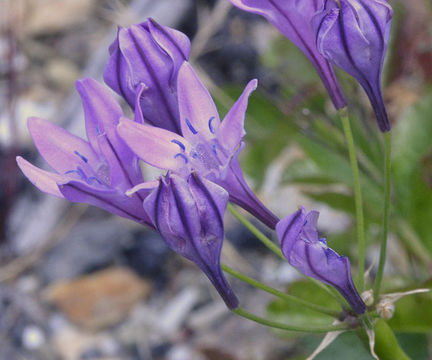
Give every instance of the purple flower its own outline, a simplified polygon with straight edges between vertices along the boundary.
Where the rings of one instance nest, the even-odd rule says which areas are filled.
[[[365,312],[366,308],[353,283],[351,275],[349,258],[341,256],[328,247],[324,238],[319,238],[317,228],[317,221],[320,214],[316,211],[310,211],[308,214],[302,206],[298,211],[284,218],[277,224],[276,229],[281,245],[282,252],[290,264],[300,270],[304,275],[309,276],[332,286],[336,288],[345,298],[357,314],[361,314]]]
[[[143,202],[146,196],[158,182],[146,183],[148,189],[129,197],[125,195],[126,190],[138,184],[143,182],[138,159],[117,134],[116,129],[119,119],[123,114],[121,109],[107,88],[92,79],[85,79],[77,82],[77,89],[82,99],[85,114],[87,141],[71,134],[62,128],[48,121],[37,118],[29,118],[28,123],[29,130],[37,148],[42,156],[56,172],[51,172],[39,169],[21,157],[17,157],[18,165],[28,179],[43,192],[75,202],[82,202],[97,206],[117,215],[152,226],[151,222],[143,208]]]
[[[346,101],[343,94],[331,64],[319,53],[316,47],[315,34],[311,25],[311,20],[318,9],[319,10],[323,0],[230,0],[235,6],[243,10],[263,16],[300,49],[308,58],[316,69],[322,81],[328,92],[335,107],[340,109],[346,106]]]
[[[180,128],[176,88],[178,71],[183,61],[188,58],[190,50],[190,42],[186,35],[173,29],[159,25],[154,20],[150,19],[143,23],[126,28],[119,28],[117,37],[110,47],[110,58],[104,71],[104,80],[112,89],[125,98],[132,109],[140,108],[147,123],[179,133]]]
[[[170,131],[144,124],[138,124],[142,121],[139,117],[137,123],[125,118],[121,118],[118,133],[136,154],[143,160],[151,165],[185,175],[195,171],[205,178],[218,184],[228,191],[231,201],[243,207],[270,227],[274,228],[278,220],[258,199],[247,185],[236,157],[243,147],[242,138],[245,134],[243,125],[249,96],[256,88],[258,82],[254,79],[247,85],[243,93],[221,123],[215,104],[210,95],[189,64],[185,62],[180,69],[178,77],[178,94],[182,136]]]
[[[393,13],[391,6],[384,0],[326,0],[320,12],[314,17],[313,22],[316,33],[317,45],[318,49],[323,56],[355,78],[365,90],[370,100],[375,113],[378,124],[381,131],[389,131],[391,127],[384,104],[381,89],[381,74],[388,43]]]
[[[228,201],[228,193],[221,187],[203,178],[196,173],[192,173],[185,177],[168,172],[167,176],[161,178],[158,186],[145,200],[144,207],[159,232],[168,245],[175,251],[199,266],[215,287],[229,308],[233,309],[238,307],[239,302],[225,278],[221,269],[220,262],[221,251],[224,238],[224,230],[223,217]]]

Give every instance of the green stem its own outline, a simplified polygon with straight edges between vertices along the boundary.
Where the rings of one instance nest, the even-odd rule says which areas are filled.
[[[344,324],[337,325],[319,326],[315,327],[309,326],[293,325],[289,325],[282,323],[277,322],[260,317],[253,314],[240,307],[232,311],[240,316],[256,322],[263,325],[274,328],[292,331],[306,332],[323,333],[335,331],[346,331],[351,329]]]
[[[236,209],[233,205],[229,203],[227,208],[235,218],[257,237],[264,245],[283,260],[287,262],[287,260],[278,246],[266,236]],[[341,301],[339,296],[324,284],[317,280],[313,278],[308,277],[311,281],[340,303],[341,305],[345,304]]]
[[[394,224],[394,229],[396,230],[398,237],[408,250],[424,264],[428,269],[432,269],[432,260],[430,256],[430,253],[425,247],[409,224],[407,223],[405,219],[399,218],[392,218],[392,224]]]
[[[362,198],[360,182],[360,177],[354,141],[350,124],[347,108],[344,108],[338,111],[341,118],[344,131],[347,143],[353,178],[356,214],[358,247],[359,258],[358,267],[358,289],[361,294],[364,288],[365,249],[364,220]]]
[[[386,258],[386,254],[389,222],[390,208],[391,177],[391,133],[387,131],[384,135],[384,154],[385,158],[384,171],[384,202],[383,219],[382,238],[379,261],[377,273],[375,281],[374,289],[374,293],[375,301],[379,300],[379,295]]]
[[[297,297],[292,295],[287,294],[266,285],[239,272],[231,268],[224,264],[222,264],[222,269],[227,273],[235,277],[240,280],[264,291],[274,295],[286,301],[296,303],[314,310],[328,315],[337,318],[340,316],[340,312],[333,310],[327,308],[310,302]]]
[[[236,219],[241,223],[253,234],[268,248],[283,260],[286,260],[283,254],[278,245],[277,245],[266,236],[240,213],[233,205],[229,203],[227,208]]]
[[[379,319],[376,323],[374,327],[375,335],[375,351],[380,360],[412,360],[404,351],[399,344],[395,335],[393,331],[387,323],[383,320]]]

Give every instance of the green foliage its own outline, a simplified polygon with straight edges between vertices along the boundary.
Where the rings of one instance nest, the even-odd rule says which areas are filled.
[[[394,150],[393,163],[393,180],[395,192],[395,203],[396,209],[401,218],[410,223],[427,249],[432,253],[432,233],[430,230],[430,222],[432,218],[432,192],[430,184],[427,182],[428,174],[423,173],[423,163],[430,155],[432,151],[432,89],[416,104],[410,108],[402,115],[400,120],[393,130],[393,146]]]
[[[250,176],[254,179],[258,186],[262,183],[268,166],[289,143],[293,129],[292,119],[286,116],[260,91],[256,91],[250,98],[245,122],[245,126],[247,134],[245,138],[247,146],[241,154],[242,167],[246,174]],[[241,94],[242,88],[234,87],[230,87],[223,90],[234,100]],[[219,104],[220,108],[224,108]]]
[[[285,321],[288,323],[293,323],[313,325],[331,325],[333,318],[328,315],[300,306],[295,303],[277,299],[269,304],[267,310],[269,318],[280,321]],[[329,308],[335,310],[340,310],[339,306],[329,294],[309,281],[299,281],[290,285],[288,293],[309,301]],[[292,333],[282,332],[283,336],[298,336],[298,333]]]
[[[401,332],[423,333],[428,334],[432,333],[432,297],[431,293],[424,293],[404,297],[396,302],[396,310],[391,320],[388,321],[393,330]]]
[[[399,344],[392,330],[384,320],[380,319],[374,324],[375,338],[375,351],[380,360],[408,360],[410,359],[402,349]]]
[[[335,360],[339,359],[360,360],[373,360],[373,359],[366,347],[363,346],[354,332],[341,333],[338,338],[317,356],[314,360]],[[302,347],[306,348],[308,352],[303,355],[310,355],[319,344],[321,340],[315,338],[309,337],[302,340]]]

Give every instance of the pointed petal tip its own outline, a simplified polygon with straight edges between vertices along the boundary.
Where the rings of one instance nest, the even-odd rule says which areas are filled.
[[[60,198],[64,198],[60,191],[58,185],[59,181],[64,181],[64,177],[62,175],[43,170],[35,166],[20,156],[16,156],[17,164],[20,169],[26,178],[41,191]]]
[[[122,128],[123,128],[131,123],[134,123],[134,121],[133,121],[128,118],[124,116],[122,116],[119,118],[119,122],[117,126],[117,129]]]
[[[38,127],[43,126],[50,124],[52,124],[51,122],[45,119],[38,117],[34,116],[30,116],[32,117],[27,118],[27,126],[31,136],[33,131],[37,130]]]
[[[248,84],[247,83],[247,87],[249,87],[253,90],[252,91],[257,89],[258,85],[258,79],[255,78],[255,79],[250,80]]]
[[[23,162],[27,162],[26,161],[24,158],[20,156],[16,156],[16,159],[15,157],[18,167],[22,168],[21,167],[21,165],[25,163]]]
[[[75,81],[75,85],[78,91],[79,91],[79,88],[83,88],[87,86],[95,84],[99,84],[100,83],[96,80],[92,78],[88,77],[84,77],[84,78],[79,79]]]

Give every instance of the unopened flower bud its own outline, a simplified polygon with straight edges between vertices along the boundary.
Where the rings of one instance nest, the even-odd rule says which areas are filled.
[[[317,228],[317,224],[319,213],[311,210],[308,214],[302,206],[298,211],[282,219],[276,226],[277,234],[281,244],[281,248],[284,255],[290,264],[298,269],[304,274],[332,286],[339,291],[351,306],[355,313],[363,314],[367,307],[358,293],[352,280],[349,260],[346,256],[341,256],[328,247],[324,238],[319,238]]]
[[[376,308],[377,312],[380,316],[382,318],[386,320],[388,320],[392,318],[395,310],[395,306],[392,302],[386,301],[380,301],[382,302],[378,303]]]
[[[363,300],[367,307],[373,305],[374,301],[374,293],[372,289],[365,291],[361,294],[361,296]]]
[[[313,65],[321,78],[336,109],[340,109],[346,106],[346,102],[332,66],[326,58],[320,54],[317,48],[315,40],[316,36],[311,21],[314,15],[320,7],[322,1],[310,0],[230,0],[232,4],[242,10],[263,16],[285,36],[291,41],[303,52]]]
[[[179,69],[184,61],[189,57],[190,47],[190,42],[186,35],[176,30],[160,25],[151,18],[142,23],[125,28],[119,28],[117,37],[110,47],[110,57],[104,72],[104,80],[109,86],[126,100],[133,110],[138,107],[144,117],[145,121],[155,126],[164,128],[180,134],[179,115],[177,97],[177,77]]]
[[[186,178],[169,172],[165,177],[161,177],[159,186],[144,200],[144,208],[168,246],[176,252],[198,265],[215,287],[226,304],[231,309],[237,308],[239,304],[238,300],[224,276],[220,263],[220,259],[224,235],[223,217],[228,201],[229,194],[221,187],[193,172]]]
[[[389,38],[393,10],[386,0],[325,0],[322,8],[317,13],[312,22],[315,30],[318,51],[328,60],[355,78],[365,90],[371,102],[380,130],[384,132],[389,131],[391,127],[384,104],[381,88],[381,74]]]

